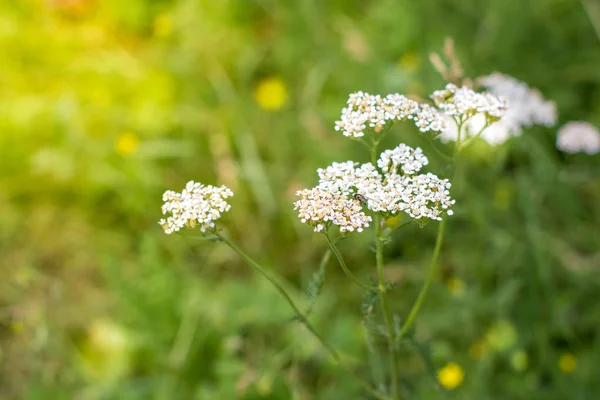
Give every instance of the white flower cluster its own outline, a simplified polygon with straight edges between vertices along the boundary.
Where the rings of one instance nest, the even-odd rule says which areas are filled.
[[[464,121],[478,114],[482,114],[491,121],[495,121],[502,118],[507,108],[507,102],[505,98],[496,96],[490,93],[478,93],[465,86],[459,87],[453,84],[449,83],[444,90],[435,91],[431,96],[436,106],[448,116],[460,118]]]
[[[588,122],[578,121],[571,121],[562,126],[559,130],[557,136],[557,147],[562,151],[569,153],[574,153],[583,152],[592,155],[600,152],[600,132],[595,126]]]
[[[325,169],[318,169],[317,172],[320,178],[319,188],[334,193],[346,195],[356,193],[355,188],[357,183],[363,187],[376,187],[377,182],[381,180],[381,175],[373,165],[369,163],[361,165],[359,168],[357,163],[350,161],[340,163],[335,162],[330,166]]]
[[[507,75],[499,73],[492,74],[479,78],[480,84],[493,94],[506,97],[510,103],[511,106],[502,121],[509,126],[515,135],[521,134],[521,127],[530,127],[534,125],[542,125],[550,127],[556,124],[557,120],[557,110],[554,101],[546,101],[538,90],[530,88],[527,84]]]
[[[492,95],[506,98],[510,105],[500,120],[489,125],[490,121],[480,114],[475,116],[467,122],[463,133],[466,137],[475,135],[485,128],[481,137],[491,145],[497,145],[503,143],[512,137],[521,135],[523,129],[536,125],[553,126],[557,121],[557,112],[554,102],[544,100],[539,91],[531,88],[525,83],[503,74],[494,73],[487,76],[480,77],[478,81]],[[442,140],[456,140],[457,134],[456,126],[454,129],[446,131],[442,136]]]
[[[310,189],[305,189],[301,190],[296,193],[301,199],[294,203],[294,209],[298,211],[298,216],[302,223],[306,223],[313,226],[315,232],[319,232],[326,228],[330,223],[339,226],[341,232],[362,232],[364,228],[368,227],[372,219],[363,212],[359,201],[337,194],[333,194],[326,190],[317,187]]]
[[[205,232],[207,229],[214,228],[216,220],[220,218],[222,213],[228,211],[231,207],[224,199],[233,196],[233,192],[225,186],[215,187],[210,185],[206,186],[190,180],[186,185],[185,189],[180,193],[172,191],[166,191],[163,195],[163,202],[162,211],[163,215],[171,214],[165,219],[161,219],[159,223],[168,235],[185,227],[194,227],[199,225],[201,232]]]
[[[409,118],[414,120],[415,124],[421,132],[427,132],[431,131],[437,134],[441,133],[447,129],[447,124],[444,116],[435,108],[427,104],[419,104],[419,111]]]
[[[363,92],[358,92],[350,95],[346,107],[342,111],[341,119],[335,123],[335,131],[341,131],[346,137],[357,138],[364,137],[366,128],[373,128],[377,133],[381,131],[386,123],[392,121],[403,121],[410,119],[414,121],[416,126],[423,132],[431,131],[440,132],[445,128],[444,119],[436,109],[426,104],[421,104],[400,94],[390,94],[384,97]]]
[[[441,213],[446,210],[449,215],[453,214],[450,208],[454,203],[449,194],[450,182],[446,179],[440,179],[435,174],[415,175],[429,162],[420,148],[414,149],[404,144],[401,144],[392,150],[387,150],[382,153],[377,163],[379,170],[370,163],[360,165],[354,162],[334,163],[325,169],[318,169],[320,179],[318,188],[334,194],[349,197],[360,196],[371,211],[387,214],[394,214],[403,211],[415,219],[427,218],[441,221]]]
[[[399,168],[400,166],[405,175],[412,175],[420,171],[422,167],[428,165],[428,160],[420,148],[413,149],[405,144],[401,144],[392,150],[387,150],[380,154],[380,159],[376,162],[383,173],[391,173]]]

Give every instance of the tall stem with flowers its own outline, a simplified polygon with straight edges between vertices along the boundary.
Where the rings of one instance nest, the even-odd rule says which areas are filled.
[[[322,234],[327,244],[336,257],[342,270],[355,284],[378,297],[388,350],[389,372],[386,384],[377,385],[361,376],[345,363],[338,353],[313,326],[306,315],[273,275],[250,257],[219,230],[216,223],[230,207],[227,199],[234,194],[226,187],[216,187],[190,182],[181,193],[165,191],[162,210],[166,218],[159,221],[166,233],[173,233],[187,227],[198,228],[204,237],[227,245],[260,274],[266,278],[289,304],[298,319],[341,367],[354,377],[364,390],[374,398],[385,400],[397,400],[401,398],[399,351],[399,342],[413,327],[435,273],[442,246],[447,217],[453,215],[452,208],[456,201],[450,197],[451,179],[420,171],[430,163],[422,150],[400,143],[394,148],[379,152],[379,145],[394,123],[411,121],[424,134],[433,137],[455,134],[453,155],[445,155],[450,161],[452,169],[462,149],[503,116],[507,106],[505,100],[488,93],[478,93],[468,88],[448,84],[445,89],[434,92],[431,96],[433,104],[420,103],[399,94],[382,96],[359,92],[351,95],[335,128],[348,138],[358,141],[369,149],[370,162],[360,163],[353,161],[333,162],[330,166],[316,170],[320,181],[315,187],[297,191],[298,200],[294,204],[300,221],[311,226],[315,232]],[[385,276],[384,246],[391,241],[391,232],[413,223],[424,225],[429,221],[438,222],[438,232],[429,268],[421,290],[410,311],[399,328],[392,312],[389,295],[391,287]],[[345,261],[337,243],[351,234],[371,231],[375,247],[374,271],[375,281],[362,281]],[[401,213],[408,214],[409,222],[391,228],[385,221]],[[464,128],[476,118],[479,122],[476,133]],[[463,139],[463,134],[470,134],[471,139]]]

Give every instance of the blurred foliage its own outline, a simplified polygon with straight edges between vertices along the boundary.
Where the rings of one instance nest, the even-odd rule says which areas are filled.
[[[402,92],[422,97],[444,84],[428,62],[428,54],[441,48],[445,36],[452,36],[469,77],[501,70],[531,84],[557,103],[563,122],[578,118],[600,125],[600,43],[592,25],[600,20],[593,7],[583,8],[579,0],[424,0],[280,1],[270,0],[6,0],[0,3],[0,170],[0,399],[366,399],[359,386],[333,363],[266,283],[256,277],[224,246],[164,235],[157,223],[163,190],[180,188],[188,180],[227,185],[236,192],[226,228],[251,254],[289,281],[299,300],[305,296],[327,243],[297,221],[291,206],[296,189],[316,182],[315,169],[336,161],[365,159],[362,148],[331,129],[350,91]],[[457,206],[442,254],[442,267],[411,338],[403,349],[402,376],[406,399],[595,399],[599,398],[600,325],[600,229],[600,173],[597,156],[563,156],[554,149],[555,131],[538,128],[498,149],[478,143],[468,152],[453,188]],[[331,263],[311,318],[345,359],[365,376],[381,379],[384,362],[368,358],[360,312],[361,295]],[[399,284],[393,293],[393,308],[405,316],[422,281],[436,231],[433,225],[401,230],[388,250],[387,275]],[[364,234],[341,243],[352,269],[369,275],[369,238]],[[402,141],[430,150],[430,144],[408,126],[389,135],[387,146]],[[431,154],[433,170],[442,165]]]

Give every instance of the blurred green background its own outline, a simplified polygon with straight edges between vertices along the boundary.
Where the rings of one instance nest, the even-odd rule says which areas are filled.
[[[0,399],[368,399],[354,380],[339,369],[302,326],[289,320],[293,315],[274,290],[223,245],[164,235],[158,223],[163,190],[180,190],[188,180],[227,185],[236,192],[223,227],[249,253],[289,282],[289,288],[301,303],[327,243],[298,221],[292,208],[295,190],[316,184],[316,169],[337,161],[369,159],[361,146],[332,130],[349,93],[360,90],[384,94],[397,92],[424,97],[445,84],[428,62],[428,53],[441,50],[445,36],[452,36],[468,77],[499,71],[523,80],[557,103],[561,123],[578,118],[600,125],[600,41],[593,28],[600,20],[598,3],[582,0],[361,0],[301,1],[250,0],[2,0],[0,10]],[[401,353],[402,383],[406,399],[600,399],[600,179],[599,156],[565,156],[554,149],[556,129],[536,128],[496,149],[478,142],[466,155],[452,191],[457,203],[441,258],[441,267],[417,324],[415,336]],[[331,261],[321,296],[311,317],[318,329],[359,373],[375,382],[385,373],[382,360],[368,355],[361,315],[362,294]],[[404,317],[422,284],[438,226],[400,230],[386,251],[388,278],[399,283],[392,293],[394,311]],[[351,268],[364,277],[372,273],[369,235],[356,235],[340,244]],[[430,171],[444,172],[426,140],[411,126],[397,126],[383,149],[401,142],[422,146],[431,159]],[[437,384],[438,371],[455,384]]]

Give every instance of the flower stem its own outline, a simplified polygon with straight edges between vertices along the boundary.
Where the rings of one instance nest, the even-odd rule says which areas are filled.
[[[348,268],[339,250],[335,244],[330,238],[327,234],[324,234],[331,249],[338,259],[339,263],[346,275],[350,278],[357,284],[363,288],[369,291],[376,292],[379,288],[368,284],[363,282],[355,276],[352,273]]]
[[[431,262],[429,268],[427,278],[418,296],[416,301],[411,310],[398,336],[398,340],[402,338],[409,330],[413,324],[423,302],[436,270],[438,258],[443,241],[444,231],[446,219],[443,219],[440,223],[438,230],[436,242]]]
[[[339,353],[328,344],[322,336],[314,328],[305,315],[293,301],[290,296],[280,283],[274,278],[261,266],[247,255],[239,248],[227,238],[218,233],[214,234],[242,258],[242,259],[256,270],[271,283],[284,298],[296,313],[298,318],[329,353],[336,362],[339,365],[356,379],[357,382],[368,392],[376,398],[380,400],[393,400],[380,393],[364,380],[349,367],[344,364]]]
[[[355,140],[357,140],[357,141],[365,146],[370,149],[371,149],[371,145],[364,140],[365,139],[359,138]]]
[[[397,348],[395,341],[393,323],[392,317],[387,302],[385,280],[383,268],[383,240],[381,226],[381,215],[375,215],[374,223],[375,225],[376,247],[376,265],[378,276],[378,291],[380,303],[384,314],[388,332],[388,347],[391,378],[392,394],[392,398],[395,400],[399,398],[398,377],[398,366],[397,361],[398,357]],[[380,139],[380,137],[373,140],[371,150],[371,161],[374,166],[377,166],[377,149]]]
[[[426,134],[425,137],[427,137],[431,145],[431,148],[435,150],[438,155],[439,155],[447,161],[450,161],[452,158],[437,147],[437,145],[434,140],[431,136]]]
[[[470,137],[464,141],[463,141],[461,145],[461,149],[464,148],[465,148],[472,142],[476,139],[480,137],[485,130],[489,125],[486,123],[480,130],[476,135]]]
[[[371,147],[371,161],[373,165],[373,166],[377,167],[377,148],[379,143],[379,139],[373,139]]]
[[[417,224],[418,222],[414,220],[410,220],[410,221],[405,222],[396,227],[394,227],[388,231],[388,234],[390,234],[403,228],[409,225]]]
[[[411,328],[421,307],[427,293],[428,289],[437,269],[437,264],[444,237],[444,231],[447,219],[445,217],[439,224],[435,246],[425,282],[424,283],[415,302],[410,311],[406,321],[403,326],[398,336],[399,341]],[[453,156],[452,161],[453,172],[452,173],[451,181],[453,181],[456,174],[456,170],[455,166],[457,157],[461,146],[461,134],[463,123],[462,119],[457,122],[458,133]]]
[[[461,138],[463,122],[462,119],[457,122],[457,130],[458,130],[457,134],[457,138],[456,142],[452,159],[452,160],[453,165],[455,161],[459,152],[461,144]],[[480,133],[483,132],[482,130]]]
[[[399,388],[398,387],[398,366],[397,362],[398,356],[397,347],[395,341],[393,322],[391,314],[387,303],[387,299],[384,272],[383,259],[383,238],[381,232],[381,217],[376,214],[375,219],[376,249],[376,262],[379,284],[378,290],[380,302],[384,315],[388,332],[388,346],[390,361],[389,359],[391,375],[392,395],[392,399],[398,399]]]

